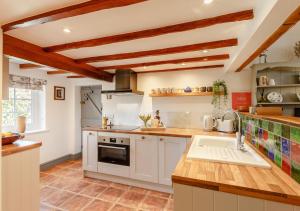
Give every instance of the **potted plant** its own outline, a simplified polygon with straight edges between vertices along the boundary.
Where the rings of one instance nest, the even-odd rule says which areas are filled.
[[[227,105],[228,95],[228,89],[225,81],[223,80],[216,80],[218,81],[214,81],[213,86],[213,95],[212,104],[214,105],[215,109],[218,109],[219,113],[222,108],[223,104],[225,106]]]

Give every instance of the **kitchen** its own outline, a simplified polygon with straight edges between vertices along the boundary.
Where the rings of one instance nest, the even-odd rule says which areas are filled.
[[[37,86],[36,80],[41,83],[39,90],[31,91],[31,112],[27,119],[26,131],[19,130],[24,138],[11,145],[4,145],[2,151],[2,182],[3,192],[7,193],[3,199],[3,210],[20,210],[20,205],[26,210],[200,210],[201,203],[203,210],[249,210],[249,202],[259,210],[299,210],[299,188],[297,168],[292,168],[298,160],[293,147],[297,145],[297,117],[273,116],[269,115],[257,116],[248,112],[240,113],[241,131],[245,137],[247,153],[252,152],[262,160],[257,165],[266,162],[268,167],[252,167],[249,163],[239,164],[240,158],[227,162],[218,160],[216,154],[206,162],[204,158],[187,158],[191,149],[196,149],[195,157],[199,156],[197,145],[201,145],[201,139],[207,135],[220,137],[216,143],[227,137],[228,143],[234,140],[233,130],[238,130],[236,118],[232,111],[225,115],[225,121],[218,120],[218,127],[212,116],[221,118],[228,109],[234,108],[239,95],[247,98],[247,107],[265,103],[259,96],[264,84],[257,83],[256,78],[264,80],[265,76],[279,84],[294,84],[299,82],[284,82],[285,77],[277,76],[264,68],[281,66],[298,67],[298,58],[294,54],[298,24],[281,37],[274,32],[299,8],[299,1],[293,0],[287,5],[281,1],[253,1],[237,2],[191,0],[187,2],[153,1],[121,1],[115,4],[108,0],[103,4],[98,1],[80,1],[76,3],[87,10],[62,15],[44,24],[34,23],[19,25],[13,22],[24,18],[50,11],[61,12],[54,9],[63,8],[69,11],[74,2],[67,1],[53,1],[43,5],[36,4],[37,10],[12,15],[2,22],[4,59],[3,78],[3,112],[4,116],[2,132],[16,132],[21,124],[20,112],[9,120],[7,99],[12,100],[17,106],[18,96],[19,77],[30,81],[30,87]],[[287,158],[282,150],[282,166],[275,162],[277,154],[263,148],[258,141],[253,144],[259,148],[251,148],[251,141],[265,138],[268,131],[270,143],[277,142],[277,136],[287,139],[290,147]],[[202,26],[203,20],[232,13],[236,16],[233,21],[229,16],[218,24]],[[22,179],[16,175],[29,173],[19,170],[30,164],[35,176],[28,183],[29,176]],[[13,192],[9,184],[22,184],[34,192],[30,195],[19,189],[18,193]],[[276,122],[282,127],[289,124],[290,136],[276,135]],[[293,105],[282,105],[284,115],[295,116],[297,103]],[[297,101],[283,92],[296,92],[298,87],[285,90],[280,86],[280,92],[288,103]],[[33,150],[32,157],[16,166],[18,155]],[[108,38],[113,35],[120,35],[130,32],[137,32],[129,37],[125,36],[118,41]],[[167,28],[163,27],[183,23],[187,28]],[[11,199],[17,193],[22,203],[12,203]],[[251,177],[245,176],[244,171],[255,171],[258,175]],[[12,8],[17,8],[16,1],[4,2]],[[143,35],[143,30],[156,28],[152,34]],[[270,46],[268,39],[272,34],[277,42]],[[269,43],[267,52],[260,51],[264,42]],[[224,88],[219,92],[215,88],[221,84],[226,85],[227,95]],[[197,20],[199,25],[193,27],[187,23]],[[142,120],[151,114],[151,118],[146,125]],[[100,21],[95,28],[91,22],[96,19]],[[268,175],[269,183],[262,179],[261,175]],[[169,8],[172,12],[165,15],[163,8]],[[98,38],[97,43],[91,44],[93,38]],[[157,17],[153,17],[153,10],[158,12]],[[214,125],[219,131],[210,131]],[[7,87],[12,90],[7,97]],[[122,20],[131,24],[119,24]],[[257,118],[267,120],[260,123]],[[15,77],[8,78],[7,72]],[[238,110],[246,110],[241,105]],[[206,144],[214,144],[215,139]],[[16,169],[6,167],[15,165]]]

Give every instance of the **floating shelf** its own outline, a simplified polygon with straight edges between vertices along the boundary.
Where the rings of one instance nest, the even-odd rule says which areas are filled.
[[[280,85],[268,86],[257,86],[257,88],[278,88],[293,87],[300,87],[300,84],[284,84]]]
[[[300,105],[300,102],[283,102],[281,103],[257,103],[257,105]]]
[[[186,96],[212,96],[213,94],[213,92],[188,92],[186,93],[167,93],[155,94],[151,94],[148,96],[153,97],[171,97]]]

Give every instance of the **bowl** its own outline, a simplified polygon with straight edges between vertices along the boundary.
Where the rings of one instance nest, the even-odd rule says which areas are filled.
[[[2,137],[2,146],[5,145],[11,144],[12,143],[18,140],[19,138],[20,140],[20,135],[18,134],[13,134],[13,135],[5,137],[6,136]]]

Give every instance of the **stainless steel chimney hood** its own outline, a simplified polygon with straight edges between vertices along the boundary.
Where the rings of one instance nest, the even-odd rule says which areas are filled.
[[[113,90],[104,90],[103,89],[102,94],[119,95],[144,95],[144,92],[140,91],[137,90],[137,73],[131,70],[116,70],[115,75],[115,89]]]

